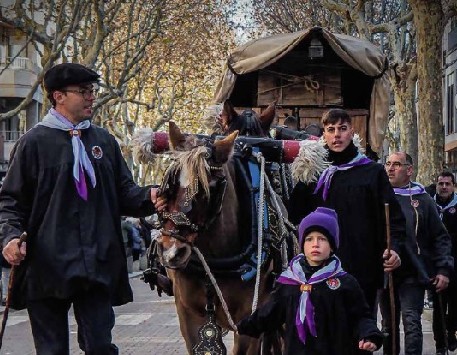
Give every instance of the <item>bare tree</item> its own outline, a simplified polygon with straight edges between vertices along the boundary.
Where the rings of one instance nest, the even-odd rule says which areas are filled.
[[[0,113],[0,120],[2,120],[16,115],[28,105],[32,100],[33,96],[40,85],[44,76],[44,72],[52,66],[56,60],[63,56],[68,42],[71,36],[79,27],[80,23],[85,15],[90,9],[90,3],[86,0],[79,0],[55,2],[43,2],[30,0],[26,1],[17,0],[9,7],[0,7],[0,21],[10,25],[28,37],[39,53],[41,57],[41,65],[43,69],[39,74],[29,93],[19,105],[12,110],[5,113]]]
[[[414,22],[417,33],[416,39],[417,45],[418,100],[419,144],[418,155],[419,161],[418,180],[425,184],[429,184],[433,182],[436,175],[442,168],[444,153],[444,130],[442,118],[442,93],[441,64],[442,42],[444,23],[443,7],[440,0],[409,0],[414,16]]]
[[[0,120],[14,116],[30,103],[34,93],[41,84],[44,72],[59,60],[79,62],[97,70],[101,75],[101,92],[95,104],[95,122],[107,128],[119,141],[129,163],[137,177],[148,170],[134,165],[128,145],[132,133],[137,127],[146,126],[158,129],[171,119],[177,120],[185,130],[194,131],[203,129],[197,120],[209,103],[222,66],[222,61],[233,44],[234,34],[229,30],[227,10],[230,0],[143,0],[110,2],[102,0],[57,0],[53,1],[17,0],[12,6],[2,8],[0,19],[23,32],[40,52],[42,69],[28,96],[13,110],[0,114]]]

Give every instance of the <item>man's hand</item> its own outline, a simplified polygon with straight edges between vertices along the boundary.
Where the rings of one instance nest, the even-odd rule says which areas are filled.
[[[19,265],[24,259],[26,255],[26,242],[22,243],[20,249],[19,247],[19,243],[20,239],[19,238],[15,238],[9,242],[8,243],[3,249],[2,253],[5,259],[9,264],[14,265]]]
[[[377,350],[377,346],[373,343],[364,339],[359,341],[359,349],[368,351],[373,352],[376,350]]]
[[[436,289],[436,292],[441,292],[445,290],[448,286],[449,282],[449,278],[446,276],[439,274],[432,279],[432,282]]]
[[[158,188],[151,188],[151,200],[157,212],[162,212],[167,206],[167,199],[161,195],[158,195]]]
[[[394,270],[400,266],[401,264],[401,260],[399,256],[394,250],[390,250],[390,257],[389,255],[389,251],[386,249],[383,254],[384,263],[383,264],[385,273],[386,272],[390,272]]]

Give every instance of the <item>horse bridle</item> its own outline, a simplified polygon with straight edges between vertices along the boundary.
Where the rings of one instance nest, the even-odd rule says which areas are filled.
[[[190,241],[188,236],[193,233],[198,233],[208,228],[219,214],[222,207],[222,201],[224,197],[227,183],[225,176],[221,175],[222,176],[216,177],[217,181],[215,187],[210,187],[210,199],[207,205],[217,204],[210,210],[213,212],[210,217],[206,219],[205,223],[195,223],[191,221],[187,214],[181,211],[176,211],[172,212],[164,211],[158,213],[160,223],[162,227],[161,231],[162,235],[172,237],[184,243],[193,244],[194,237]],[[172,174],[176,174],[176,164],[172,163],[167,170],[159,190],[163,192],[167,191]],[[197,195],[198,191],[198,181],[194,182],[194,193],[190,194],[186,190],[184,205],[187,206],[192,206],[192,201],[193,197]],[[222,164],[214,164],[209,166],[211,172],[216,171],[223,171]],[[167,220],[171,221],[175,227],[171,229],[165,229],[165,223]],[[212,151],[210,147],[206,156],[208,160],[212,155]],[[184,229],[188,229],[191,233],[184,234]],[[188,212],[188,213],[193,209],[191,207]]]

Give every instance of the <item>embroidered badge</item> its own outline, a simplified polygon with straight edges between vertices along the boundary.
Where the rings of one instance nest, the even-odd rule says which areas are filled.
[[[452,206],[449,210],[449,213],[454,214],[456,211],[457,210],[453,207]]]
[[[341,283],[339,279],[335,278],[330,278],[332,279],[328,279],[326,282],[328,286],[331,290],[335,290],[339,288],[341,285]]]
[[[419,201],[417,200],[413,200],[412,199],[411,204],[414,208],[417,208],[419,205]]]
[[[103,152],[100,146],[93,146],[91,152],[92,150],[92,154],[95,159],[101,159],[103,155]]]

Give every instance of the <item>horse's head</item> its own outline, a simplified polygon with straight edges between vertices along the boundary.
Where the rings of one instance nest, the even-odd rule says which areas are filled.
[[[269,105],[260,115],[250,109],[246,109],[240,114],[236,111],[231,103],[227,99],[223,104],[219,106],[216,116],[216,133],[226,135],[238,130],[240,135],[245,136],[265,137],[269,136],[269,129],[275,117],[276,111],[275,106],[275,102]]]
[[[214,141],[200,139],[192,135],[183,135],[174,123],[170,121],[169,128],[169,138],[174,157],[174,161],[167,171],[162,184],[162,191],[166,194],[168,201],[168,208],[161,215],[163,227],[161,235],[158,240],[159,255],[163,264],[170,268],[184,268],[188,263],[191,253],[191,248],[199,234],[209,226],[217,216],[221,208],[226,186],[226,177],[222,166],[227,162],[233,152],[234,142],[238,132],[234,132],[223,139]]]

